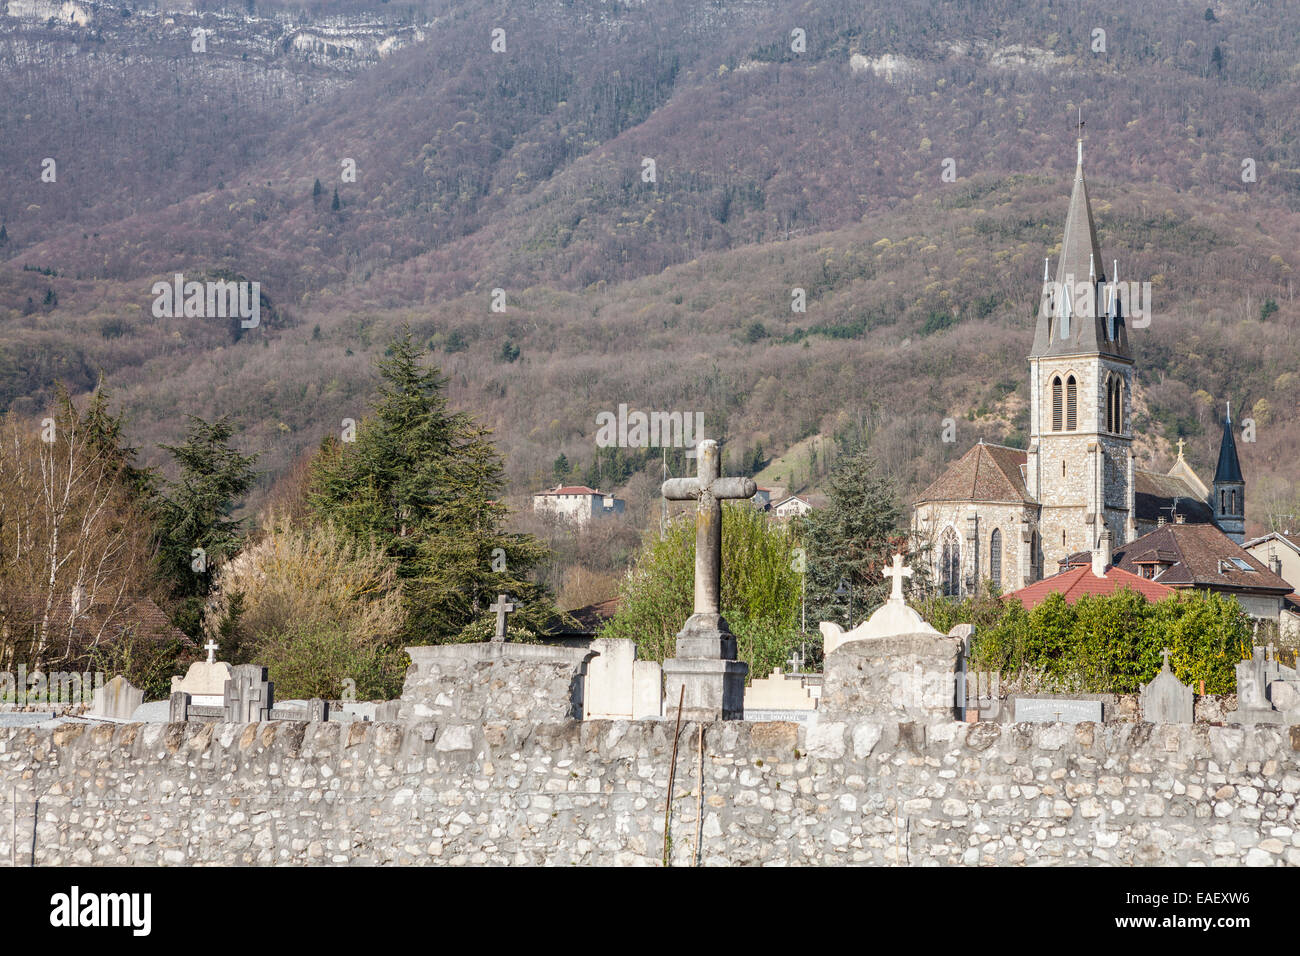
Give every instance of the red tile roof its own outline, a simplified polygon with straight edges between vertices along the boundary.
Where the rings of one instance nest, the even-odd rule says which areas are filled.
[[[918,501],[978,501],[1023,502],[1032,501],[1025,487],[1022,470],[1028,459],[1024,450],[980,442],[959,459],[948,466],[941,476],[919,496]]]
[[[1053,593],[1062,593],[1068,603],[1073,604],[1083,594],[1109,595],[1126,588],[1142,595],[1149,601],[1156,602],[1174,593],[1173,589],[1116,567],[1108,567],[1104,579],[1094,575],[1090,564],[1086,566],[1079,566],[1039,581],[1005,596],[1021,602],[1027,610],[1035,607]]]

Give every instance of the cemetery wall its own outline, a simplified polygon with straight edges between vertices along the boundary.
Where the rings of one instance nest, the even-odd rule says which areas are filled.
[[[0,729],[0,863],[31,864],[429,864],[657,864],[662,860],[664,811],[674,728],[668,721],[563,721],[365,723],[113,724]],[[1300,864],[1296,800],[1300,790],[1300,728],[1130,724],[992,724],[874,722],[856,717],[816,725],[728,722],[703,726],[703,793],[699,786],[698,724],[682,726],[671,826],[673,863],[688,865],[697,841],[704,864]]]

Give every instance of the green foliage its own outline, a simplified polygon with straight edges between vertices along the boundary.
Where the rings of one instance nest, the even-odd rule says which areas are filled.
[[[1266,322],[1275,313],[1278,311],[1279,307],[1275,300],[1267,297],[1261,305],[1260,310],[1260,322]]]
[[[345,446],[330,440],[313,463],[313,489],[308,498],[318,517],[328,519],[360,541],[374,541],[395,563],[408,610],[407,639],[417,644],[451,641],[483,613],[499,592],[509,593],[521,607],[513,622],[537,632],[555,612],[547,592],[527,579],[545,552],[533,536],[506,532],[502,463],[485,430],[465,414],[450,412],[444,393],[445,381],[437,368],[422,367],[423,349],[413,343],[409,329],[388,347],[388,356],[377,363],[381,378],[374,414],[358,424],[356,441]]]
[[[898,531],[902,520],[896,484],[882,473],[874,457],[861,446],[847,450],[837,460],[827,480],[828,502],[826,507],[811,512],[806,519],[808,616],[809,620],[846,622],[850,595],[836,595],[841,581],[852,588],[853,616],[856,623],[887,598],[888,589],[881,572],[895,553],[907,553],[906,537]]]
[[[158,513],[158,561],[161,572],[181,604],[174,623],[188,634],[195,637],[199,632],[202,609],[217,564],[237,551],[243,539],[240,523],[231,517],[237,503],[251,487],[256,476],[251,467],[257,457],[241,455],[230,444],[235,428],[225,416],[211,423],[192,415],[185,442],[177,446],[161,445],[180,466],[177,480],[167,482],[153,508]],[[203,548],[204,558],[202,569],[195,569],[192,551]]]
[[[1161,650],[1167,646],[1171,652],[1171,667],[1180,680],[1198,686],[1204,680],[1206,693],[1231,693],[1235,688],[1235,665],[1247,653],[1251,639],[1251,619],[1234,597],[1210,592],[1180,592],[1154,604],[1128,589],[1106,596],[1085,595],[1071,605],[1059,594],[1053,594],[1029,612],[1018,601],[983,598],[958,603],[935,601],[917,608],[938,629],[946,632],[954,623],[971,622],[977,625],[974,655],[975,666],[1011,677],[1028,670],[1042,673],[1052,685],[1095,693],[1132,693],[1155,676],[1161,665]]]
[[[286,623],[283,627],[262,636],[258,642],[258,662],[268,668],[268,679],[274,682],[277,697],[283,699],[339,699],[347,688],[354,691],[359,700],[389,700],[399,696],[409,660],[402,648],[370,641],[343,624],[322,620],[300,620]]]
[[[795,569],[798,538],[794,527],[770,522],[767,517],[747,504],[725,504],[723,510],[721,611],[737,636],[739,657],[750,664],[750,678],[763,678],[799,644],[800,575]],[[694,609],[695,522],[688,512],[670,524],[661,538],[656,532],[648,535],[621,589],[622,602],[619,611],[602,632],[602,636],[634,639],[641,659],[661,661],[675,653],[675,637]]]

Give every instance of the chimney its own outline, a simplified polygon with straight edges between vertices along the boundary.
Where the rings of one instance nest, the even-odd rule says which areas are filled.
[[[1112,553],[1112,534],[1109,530],[1105,530],[1101,533],[1098,545],[1092,549],[1092,573],[1099,578],[1104,578],[1107,570],[1111,563]]]
[[[1281,569],[1282,571],[1280,557],[1275,554],[1269,556],[1268,564],[1271,571],[1276,575],[1281,576]]]

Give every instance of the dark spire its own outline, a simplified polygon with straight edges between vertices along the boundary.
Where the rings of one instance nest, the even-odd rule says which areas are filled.
[[[1224,483],[1244,483],[1234,437],[1229,403],[1227,410],[1227,416],[1223,424],[1223,430],[1216,472],[1213,480],[1215,484]]]
[[[1110,340],[1108,314],[1112,290],[1108,285],[1093,218],[1083,168],[1082,122],[1080,124],[1080,138],[1077,142],[1077,161],[1075,175],[1055,277],[1056,290],[1074,289],[1073,302],[1058,292],[1048,308],[1045,297],[1038,321],[1032,356],[1104,353],[1131,359],[1120,303],[1115,306],[1121,317],[1115,323],[1115,338]],[[1094,293],[1092,308],[1088,308],[1086,292],[1090,282]]]

